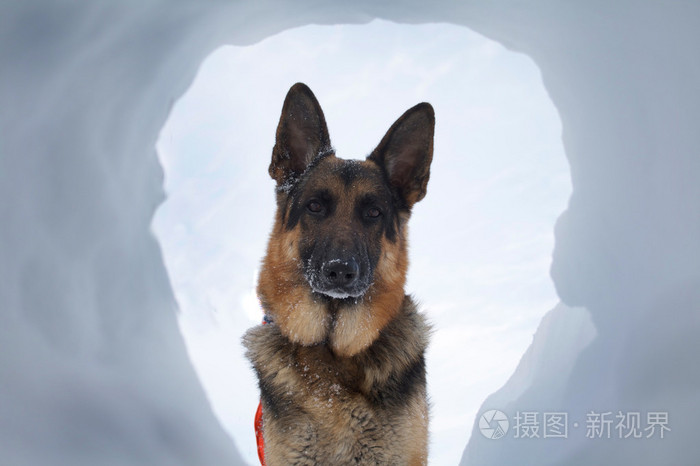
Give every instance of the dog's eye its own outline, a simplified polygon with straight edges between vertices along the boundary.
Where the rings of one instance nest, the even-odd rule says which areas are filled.
[[[373,208],[369,208],[366,212],[366,216],[372,218],[376,218],[380,216],[381,215],[381,211],[377,208],[375,207],[371,207]]]
[[[314,213],[318,213],[322,211],[322,206],[318,201],[312,200],[307,204],[307,208],[310,212]]]

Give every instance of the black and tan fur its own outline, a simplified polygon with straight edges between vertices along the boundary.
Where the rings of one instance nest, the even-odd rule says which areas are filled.
[[[412,206],[425,196],[433,147],[434,117],[431,105],[424,103],[415,106],[397,120],[367,160],[345,160],[335,157],[321,107],[308,87],[300,83],[293,86],[286,97],[278,127],[269,172],[277,184],[277,213],[258,283],[259,300],[273,323],[252,328],[244,337],[247,354],[258,374],[263,410],[266,465],[326,465],[369,464],[421,465],[427,463],[428,437],[428,413],[424,354],[428,341],[428,327],[404,289],[407,267],[407,223]]]

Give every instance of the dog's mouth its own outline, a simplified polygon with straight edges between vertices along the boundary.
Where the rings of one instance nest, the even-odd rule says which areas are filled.
[[[311,286],[313,292],[320,295],[337,300],[346,300],[355,302],[365,294],[368,288],[352,292],[343,290],[333,290],[335,289],[327,290],[321,289]]]
[[[308,283],[312,292],[320,297],[341,301],[354,302],[363,297],[370,287],[370,283],[365,283],[363,279],[362,283],[358,282],[354,282],[353,286],[323,286],[327,284],[318,279],[317,274],[305,274]]]

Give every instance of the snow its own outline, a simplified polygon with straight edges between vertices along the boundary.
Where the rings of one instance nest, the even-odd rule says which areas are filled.
[[[530,31],[516,47],[532,56],[541,68],[545,84],[562,117],[564,143],[571,166],[573,192],[568,209],[557,222],[552,276],[561,299],[570,306],[584,306],[590,313],[598,335],[575,360],[568,378],[546,373],[538,374],[519,398],[499,408],[513,415],[518,411],[564,411],[581,425],[565,439],[515,439],[511,437],[490,442],[475,429],[461,464],[696,464],[700,458],[700,448],[691,433],[700,413],[700,371],[689,360],[698,353],[700,262],[700,159],[696,156],[700,136],[689,128],[700,122],[698,94],[691,90],[698,78],[700,59],[691,52],[699,37],[700,8],[691,4],[636,5],[617,3],[583,8],[563,4],[546,12],[531,12],[520,18]],[[650,411],[668,413],[670,432],[662,439],[656,437],[640,440],[627,438],[587,439],[585,425],[587,413],[640,412],[644,424]],[[554,331],[536,335],[534,345],[547,345],[559,337]],[[557,44],[545,45],[546,37],[556,32]]]
[[[254,271],[259,265],[274,214],[274,183],[267,172],[280,106],[292,81],[309,83],[322,105],[333,143],[340,157],[361,157],[374,147],[397,117],[417,102],[430,101],[437,112],[436,145],[427,197],[416,205],[409,225],[410,263],[407,289],[419,302],[434,330],[427,357],[431,420],[430,464],[458,464],[479,405],[508,379],[530,342],[541,317],[559,301],[549,275],[556,217],[564,210],[571,192],[570,177],[560,136],[562,126],[534,64],[526,55],[515,53],[463,27],[443,24],[403,25],[377,20],[365,25],[306,26],[283,32],[251,46],[221,46],[204,60],[190,88],[175,104],[156,145],[164,168],[167,197],[153,223],[179,306],[179,319],[190,357],[219,420],[235,440],[246,462],[258,460],[250,420],[259,395],[254,374],[239,342],[245,329],[261,322],[262,311],[254,293]]]
[[[530,5],[509,0],[475,3],[331,2],[320,8],[308,0],[286,4],[154,1],[112,4],[68,2],[5,2],[0,8],[0,56],[4,67],[0,90],[0,265],[0,307],[4,313],[0,334],[0,456],[6,464],[240,464],[237,451],[215,420],[189,362],[177,326],[172,293],[159,249],[149,230],[153,212],[162,199],[162,174],[154,152],[155,141],[174,100],[182,95],[203,58],[221,43],[247,44],[290,27],[311,23],[365,22],[375,17],[414,23],[446,21],[464,25],[532,57],[559,112],[574,189],[568,208],[557,223],[552,276],[563,303],[588,310],[597,333],[576,358],[572,353],[578,345],[567,346],[561,357],[575,361],[564,383],[548,370],[535,370],[510,392],[517,397],[502,410],[517,411],[553,409],[581,417],[590,411],[667,412],[670,430],[663,439],[587,439],[581,429],[566,439],[485,439],[476,428],[464,454],[462,464],[696,464],[700,458],[700,445],[693,436],[700,413],[700,367],[695,360],[700,351],[700,186],[699,180],[700,66],[700,5],[692,2],[564,2]],[[533,348],[556,346],[557,330],[586,326],[579,312],[537,334]],[[541,367],[529,360],[524,367]]]

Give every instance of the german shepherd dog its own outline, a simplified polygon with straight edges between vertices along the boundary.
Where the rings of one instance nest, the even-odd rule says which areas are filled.
[[[431,104],[421,103],[401,115],[366,160],[346,160],[335,157],[322,109],[310,89],[300,82],[291,87],[285,99],[268,172],[276,182],[277,211],[256,290],[270,324],[251,328],[242,339],[260,382],[266,465],[422,465],[428,462],[428,411],[424,354],[428,341],[429,328],[410,297],[404,291],[407,267],[407,223],[413,205],[425,196],[433,150],[434,114]]]

